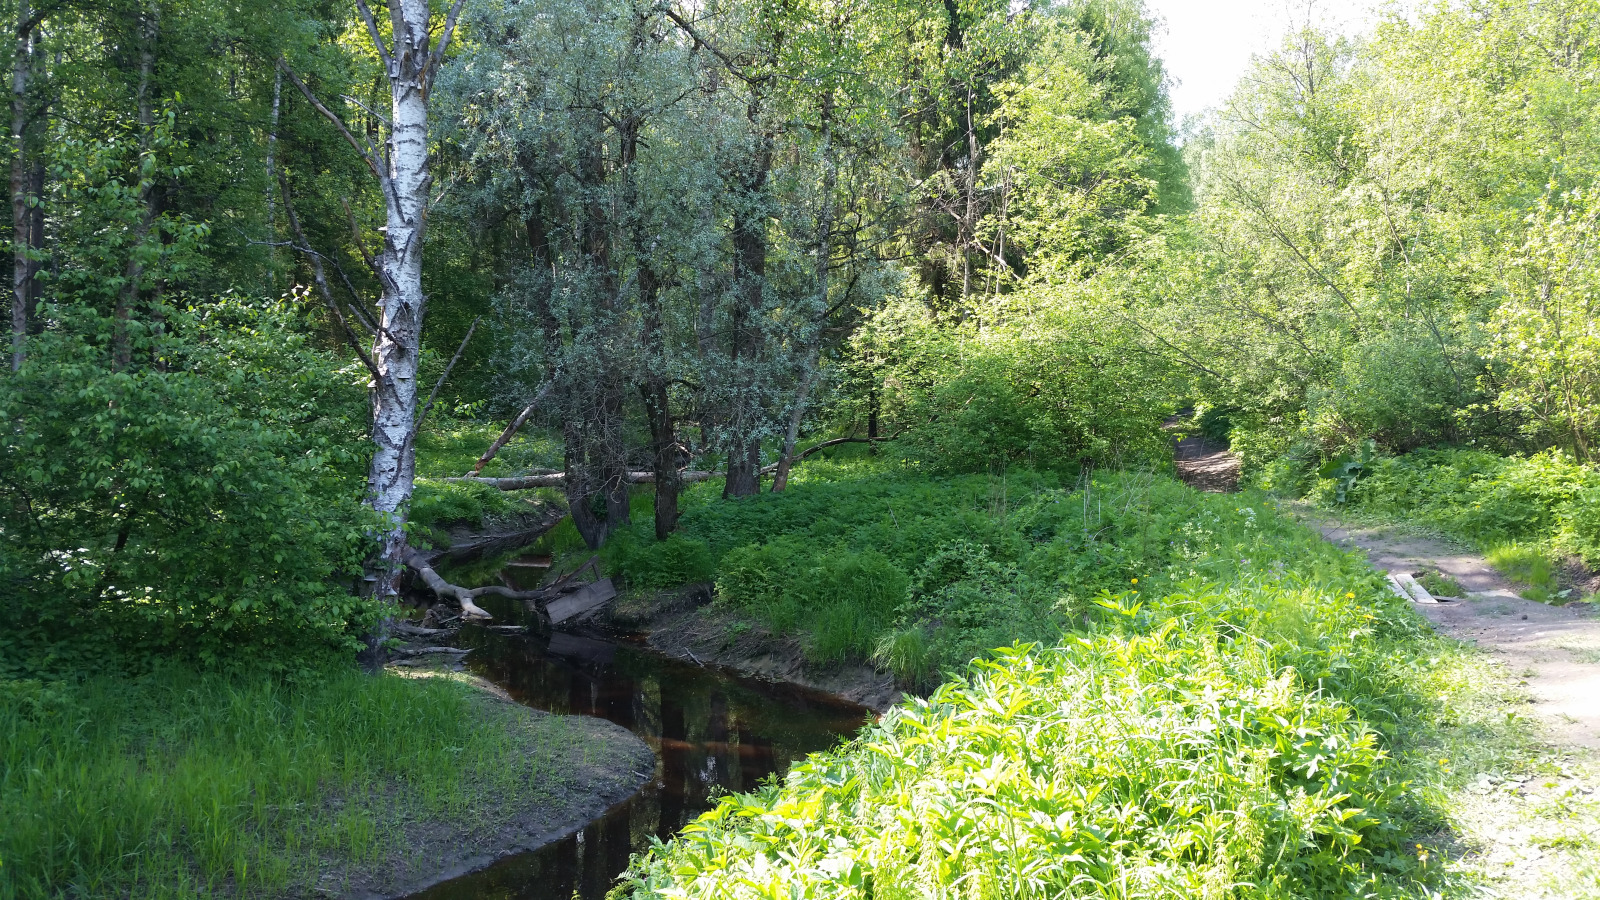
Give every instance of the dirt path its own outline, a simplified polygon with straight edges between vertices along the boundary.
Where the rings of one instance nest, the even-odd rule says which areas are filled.
[[[1231,493],[1237,490],[1240,472],[1240,459],[1231,453],[1227,441],[1214,441],[1198,434],[1176,441],[1174,451],[1174,460],[1178,477],[1196,489],[1207,492]],[[1184,411],[1170,417],[1163,426],[1168,431],[1176,430],[1189,423],[1193,411]]]
[[[1523,680],[1535,700],[1534,710],[1547,726],[1549,739],[1559,744],[1600,749],[1600,619],[1585,605],[1558,607],[1521,598],[1513,584],[1474,553],[1442,541],[1399,533],[1392,529],[1346,525],[1303,507],[1297,515],[1337,545],[1364,551],[1377,570],[1417,574],[1432,568],[1456,580],[1465,590],[1465,599],[1415,606],[1442,633],[1478,645],[1505,662],[1511,675]]]

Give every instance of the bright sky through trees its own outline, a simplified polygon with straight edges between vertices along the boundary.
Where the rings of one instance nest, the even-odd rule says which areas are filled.
[[[1270,49],[1291,26],[1310,20],[1351,32],[1363,29],[1376,19],[1372,4],[1364,0],[1340,0],[1317,3],[1304,0],[1148,0],[1147,7],[1165,23],[1155,47],[1173,81],[1171,96],[1177,122],[1223,102],[1248,67],[1251,55]]]

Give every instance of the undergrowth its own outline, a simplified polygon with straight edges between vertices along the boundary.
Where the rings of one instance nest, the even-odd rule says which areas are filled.
[[[715,580],[718,603],[759,620],[778,632],[798,634],[813,661],[877,659],[910,685],[932,687],[944,669],[958,667],[989,648],[1023,640],[1051,642],[1066,628],[1082,625],[1095,597],[1134,586],[1155,593],[1191,577],[1219,578],[1259,570],[1265,563],[1260,547],[1288,526],[1261,497],[1206,498],[1169,478],[1145,473],[1102,473],[1063,484],[1053,476],[1018,471],[1005,476],[934,476],[871,461],[808,464],[785,492],[723,502],[705,485],[687,494],[679,535],[657,545],[643,516],[605,551],[609,568],[632,585],[660,589],[694,581]]]
[[[1422,836],[1438,831],[1442,819],[1416,778],[1416,753],[1438,752],[1411,730],[1432,699],[1399,675],[1421,665],[1428,641],[1412,612],[1387,594],[1369,568],[1269,510],[1239,505],[1238,498],[1169,494],[1151,485],[1151,516],[1181,498],[1189,515],[1250,549],[1230,574],[1149,575],[1139,586],[1096,596],[1074,631],[1044,644],[1019,645],[984,656],[923,700],[905,702],[840,751],[817,755],[757,792],[729,797],[679,837],[635,861],[625,893],[637,898],[851,897],[1422,897],[1440,885],[1443,870]]]
[[[368,865],[403,847],[406,821],[479,821],[539,783],[560,779],[557,755],[569,739],[560,717],[529,718],[457,681],[326,671],[314,681],[286,685],[267,677],[206,675],[171,668],[139,679],[96,678],[80,682],[0,681],[0,898],[91,897],[174,898],[279,895],[294,887],[308,891],[328,869],[326,858]]]
[[[1363,460],[1341,479],[1329,478],[1316,483],[1309,497],[1326,505],[1340,505],[1354,514],[1422,525],[1483,549],[1490,562],[1510,577],[1529,586],[1524,595],[1540,601],[1581,599],[1561,592],[1554,564],[1563,557],[1576,557],[1592,568],[1600,568],[1600,473],[1555,450],[1528,457],[1506,457],[1474,450],[1422,450],[1400,457],[1381,457]],[[1342,503],[1336,502],[1342,487]]]

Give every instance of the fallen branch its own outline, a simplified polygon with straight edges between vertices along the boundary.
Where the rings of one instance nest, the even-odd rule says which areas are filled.
[[[488,462],[492,460],[500,450],[521,428],[553,386],[554,380],[545,382],[536,393],[532,401],[511,421],[507,427],[478,460],[467,477],[477,477]]]
[[[458,602],[462,611],[462,617],[468,619],[491,619],[492,615],[475,604],[475,598],[491,594],[521,600],[544,600],[548,594],[543,591],[520,591],[496,585],[469,589],[447,582],[433,569],[428,558],[420,553],[412,553],[407,560],[408,567],[415,571],[427,586],[441,599],[452,598]]]
[[[549,472],[521,476],[499,477],[465,476],[439,479],[446,482],[461,482],[485,484],[506,491],[522,490],[543,487],[559,487],[565,485],[565,474],[561,472]],[[720,473],[704,471],[686,471],[679,474],[683,483],[693,483],[720,477]],[[626,473],[625,479],[627,483],[647,484],[655,481],[654,472],[635,471]]]
[[[821,442],[803,451],[796,457],[795,462],[797,463],[824,449],[849,443],[879,443],[896,439],[908,429],[903,427],[893,434],[885,437],[850,437],[836,438]],[[777,465],[766,467],[775,470]]]
[[[481,315],[473,320],[460,344],[433,388],[425,403],[418,414],[415,421],[414,430],[420,431],[422,424],[431,410],[439,392],[463,354],[481,319]]]

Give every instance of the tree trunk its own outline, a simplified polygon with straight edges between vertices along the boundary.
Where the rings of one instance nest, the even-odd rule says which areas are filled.
[[[119,368],[125,368],[131,363],[132,351],[130,330],[136,304],[139,298],[144,267],[138,249],[146,241],[155,222],[155,183],[141,178],[139,185],[139,200],[142,212],[130,243],[134,250],[129,256],[125,272],[126,284],[114,307],[113,362]],[[154,69],[156,42],[159,35],[159,4],[152,3],[141,15],[140,28],[139,73],[137,91],[137,103],[141,157],[151,149],[154,114],[150,96]]]
[[[12,249],[13,261],[11,311],[11,365],[14,370],[20,369],[25,359],[25,343],[30,324],[30,275],[33,271],[27,250],[31,245],[31,217],[27,202],[30,163],[26,143],[28,116],[27,99],[32,66],[33,28],[29,25],[31,14],[28,0],[18,0],[12,79],[11,167],[10,182],[12,213]]]
[[[761,415],[758,376],[763,340],[762,328],[754,323],[763,306],[768,244],[765,215],[751,204],[760,204],[771,168],[773,151],[771,137],[762,134],[733,219],[733,242],[736,285],[735,310],[730,329],[732,342],[732,374],[741,381],[732,388],[734,396],[729,418],[729,460],[723,498],[749,496],[760,492],[760,452],[759,435]],[[752,104],[749,114],[752,123],[760,120],[759,104]]]
[[[793,465],[798,434],[818,372],[818,352],[814,347],[809,354],[805,366],[805,370],[792,407],[781,456],[777,466],[771,492],[776,493],[781,492],[786,488],[789,475]]]
[[[389,0],[394,33],[387,66],[391,100],[391,126],[382,176],[386,223],[382,248],[375,265],[381,286],[380,323],[372,354],[380,381],[374,388],[373,437],[375,446],[368,482],[371,507],[386,519],[374,568],[374,595],[387,602],[398,596],[398,584],[408,554],[404,523],[415,480],[415,420],[418,388],[417,379],[425,299],[422,288],[422,267],[430,177],[428,161],[428,95],[430,67],[430,12],[427,0]]]

